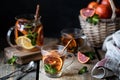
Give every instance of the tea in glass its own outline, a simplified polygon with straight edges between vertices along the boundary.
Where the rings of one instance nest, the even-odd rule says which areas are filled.
[[[65,67],[64,68],[65,64],[64,65],[67,54],[66,49],[64,52],[62,51],[64,47],[65,46],[60,45],[50,46],[47,45],[46,47],[46,45],[41,48],[41,52],[43,57],[42,59],[43,63],[43,67],[45,74],[49,77],[55,78],[56,77],[60,77],[62,74],[63,70],[65,70]],[[70,55],[73,57],[69,57],[72,59],[68,65],[65,66],[68,66],[72,63],[72,62],[74,59],[74,55]]]
[[[76,28],[65,28],[67,29],[63,29],[61,32],[61,41],[62,45],[64,45],[65,46],[68,42],[69,41],[72,39],[71,43],[69,44],[67,48],[68,52],[75,53],[76,53],[86,44],[86,40],[82,37],[83,35],[82,31],[80,30],[82,29]]]
[[[43,45],[43,27],[40,21],[40,16],[36,21],[33,14],[24,14],[26,15],[22,15],[16,16],[16,22],[14,27],[14,31],[15,41],[16,45],[27,50],[32,50],[37,48],[38,47]],[[10,40],[10,36],[12,31],[12,29],[9,29],[7,37],[8,37],[8,43],[12,46],[14,46],[14,44],[12,44]]]

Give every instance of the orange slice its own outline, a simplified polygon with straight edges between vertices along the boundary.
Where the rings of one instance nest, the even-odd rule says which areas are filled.
[[[81,63],[87,63],[90,59],[90,58],[86,56],[82,53],[79,51],[77,55],[78,61]]]
[[[20,36],[16,39],[16,43],[17,45],[22,47],[26,49],[31,49],[35,47],[35,45],[34,47],[31,43],[31,40],[25,36]]]
[[[56,71],[60,71],[62,67],[63,63],[62,59],[59,57],[58,57],[51,55],[46,55],[48,56],[44,56],[43,59],[43,60],[45,64],[49,64],[50,65],[56,69],[58,70]]]

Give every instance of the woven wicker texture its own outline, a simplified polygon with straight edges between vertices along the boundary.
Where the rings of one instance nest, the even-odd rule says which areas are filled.
[[[79,17],[81,28],[82,28],[84,33],[88,38],[88,39],[90,42],[92,46],[97,47],[101,47],[103,42],[104,42],[105,38],[109,35],[120,29],[120,18],[115,18],[114,20],[110,19],[101,19],[99,23],[96,25],[91,24],[87,22],[80,16]]]

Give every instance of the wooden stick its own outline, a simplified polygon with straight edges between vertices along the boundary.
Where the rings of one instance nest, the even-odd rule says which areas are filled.
[[[66,45],[63,49],[62,52],[64,52],[64,51],[72,41],[74,39],[70,39]]]
[[[39,5],[37,5],[35,16],[35,20],[37,20],[39,15]]]

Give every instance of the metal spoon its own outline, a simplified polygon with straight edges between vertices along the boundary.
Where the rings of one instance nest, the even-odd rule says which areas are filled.
[[[28,72],[34,69],[35,68],[35,64],[34,61],[31,61],[28,65],[24,66],[17,70],[7,75],[0,78],[0,80],[5,80],[9,78],[15,73],[19,71],[24,72],[22,73],[27,72]]]
[[[16,80],[20,80],[30,72],[34,70],[36,69],[34,68],[36,68],[34,63],[32,61],[31,64],[27,65],[29,66],[25,68],[27,69],[23,69],[25,70],[16,78]]]

